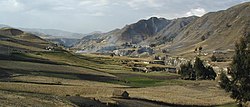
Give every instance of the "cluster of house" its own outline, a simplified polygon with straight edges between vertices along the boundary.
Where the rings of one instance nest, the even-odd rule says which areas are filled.
[[[153,61],[141,61],[141,63],[145,63],[144,64],[144,65],[142,64],[142,66],[138,65],[130,66],[131,67],[133,71],[140,72],[145,72],[145,73],[149,72],[162,71],[174,73],[178,73],[179,69],[180,71],[180,66],[189,62],[190,60],[192,64],[195,62],[195,58],[193,59],[188,59],[180,57],[172,57],[167,55],[163,57],[161,56],[155,56]],[[228,68],[218,68],[218,66],[210,65],[211,61],[204,61],[204,65],[206,66],[210,66],[214,68],[215,72],[220,73],[218,72],[223,71],[228,72]],[[126,54],[130,54],[134,52],[139,50],[124,51],[120,50],[116,50],[114,51],[115,55],[120,55],[121,53],[125,55]],[[219,50],[215,50],[217,51],[213,51],[211,54],[215,55],[219,55],[224,56],[229,53],[228,50],[223,51]],[[208,54],[208,52],[202,51],[203,52],[199,52],[199,56],[207,56]],[[129,47],[130,46],[131,47],[135,45],[128,43],[123,45]],[[148,53],[147,47],[144,47],[143,51],[145,51],[145,49]],[[154,65],[161,65],[159,66],[150,66],[153,64]],[[148,65],[151,65],[149,66],[145,66],[145,64]],[[148,48],[150,48],[149,46]],[[228,59],[230,59],[229,57]]]
[[[54,47],[52,46],[47,46],[45,49],[49,51],[53,51],[54,49]]]
[[[55,51],[57,49],[59,49],[57,48],[61,45],[55,44],[50,44],[49,46],[45,47],[45,50],[50,51]]]
[[[177,73],[175,72],[177,71],[175,67],[164,67],[152,66],[146,67],[148,66],[144,67],[132,67],[132,70],[138,72],[142,72],[146,73],[151,72],[157,72],[161,71],[173,73]]]
[[[146,73],[151,72],[158,72],[160,71],[173,73],[177,73],[177,68],[171,64],[166,63],[166,60],[161,59],[163,58],[157,57],[159,58],[155,58],[158,60],[146,61],[135,61],[137,62],[141,62],[139,63],[134,63],[131,65],[128,66],[132,67],[132,70],[138,72],[142,72]]]

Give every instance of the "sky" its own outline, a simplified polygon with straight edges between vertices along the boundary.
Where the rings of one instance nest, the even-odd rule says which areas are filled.
[[[250,0],[0,0],[0,24],[8,25],[14,27],[31,28],[54,29],[58,29],[73,32],[77,32],[86,34],[95,31],[99,31],[106,32],[117,28],[121,28],[128,24],[134,23],[142,19],[146,19],[154,16],[159,17],[163,17],[168,19],[172,19],[182,17],[193,16],[191,15],[201,16],[208,12],[212,12],[226,9],[237,4],[245,2],[249,2]]]

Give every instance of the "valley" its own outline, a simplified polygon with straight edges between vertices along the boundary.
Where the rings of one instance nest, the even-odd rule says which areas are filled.
[[[0,106],[17,106],[24,107],[29,106],[44,107],[154,107],[237,107],[240,102],[231,96],[235,91],[238,84],[242,85],[245,96],[249,94],[249,83],[234,83],[240,77],[239,81],[248,81],[249,77],[248,69],[249,65],[250,17],[249,18],[250,7],[250,2],[245,2],[221,11],[213,12],[208,13],[200,17],[196,16],[191,16],[172,19],[153,17],[146,19],[142,19],[134,23],[127,25],[122,28],[104,32],[97,31],[89,34],[74,33],[60,30],[51,29],[16,28],[6,25],[0,25]],[[246,106],[250,106],[248,96],[242,101]],[[247,71],[244,75],[237,77],[236,72]],[[225,81],[229,82],[223,87]],[[226,90],[230,86],[231,89]]]
[[[197,81],[199,82],[193,81],[181,80],[178,75],[172,73],[162,72],[152,72],[148,73],[134,72],[129,68],[121,65],[121,58],[112,58],[108,56],[79,55],[75,55],[65,52],[44,52],[40,53],[30,53],[26,55],[17,55],[21,59],[9,60],[1,60],[0,70],[6,75],[1,76],[0,88],[2,95],[1,101],[3,105],[13,105],[28,106],[28,104],[55,106],[72,106],[76,104],[67,99],[73,96],[99,100],[103,104],[109,103],[114,105],[126,102],[135,102],[132,99],[138,99],[139,103],[145,103],[145,106],[158,106],[163,105],[167,106],[176,105],[202,105],[206,106],[219,105],[223,105],[229,103],[233,103],[233,101],[223,90],[219,89],[216,82],[211,80]],[[127,91],[130,95],[131,99],[127,99],[113,98],[113,94],[115,90]],[[24,60],[28,56],[32,56],[30,60]],[[42,60],[47,60],[47,62],[43,62]],[[193,92],[192,96],[188,95]],[[21,102],[27,102],[28,103],[18,103]],[[15,99],[15,102],[10,101]],[[146,100],[139,100],[141,99],[148,99]]]

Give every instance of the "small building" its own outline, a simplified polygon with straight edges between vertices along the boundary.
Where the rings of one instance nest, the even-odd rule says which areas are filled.
[[[129,93],[127,91],[115,90],[113,93],[113,97],[120,98],[129,98]]]

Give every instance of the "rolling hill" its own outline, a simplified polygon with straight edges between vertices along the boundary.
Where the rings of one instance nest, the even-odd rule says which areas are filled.
[[[24,32],[18,29],[12,28],[1,28],[0,31],[0,44],[1,54],[10,54],[14,52],[21,52],[38,51],[45,51],[46,49],[46,47],[53,46],[53,44],[39,37],[29,33]]]
[[[41,36],[45,38],[47,37],[48,38],[68,38],[75,39],[79,39],[85,36],[84,34],[79,33],[75,33],[61,30],[55,29],[46,29],[30,28],[18,28],[20,29],[27,32],[34,34],[38,35],[36,36]]]

